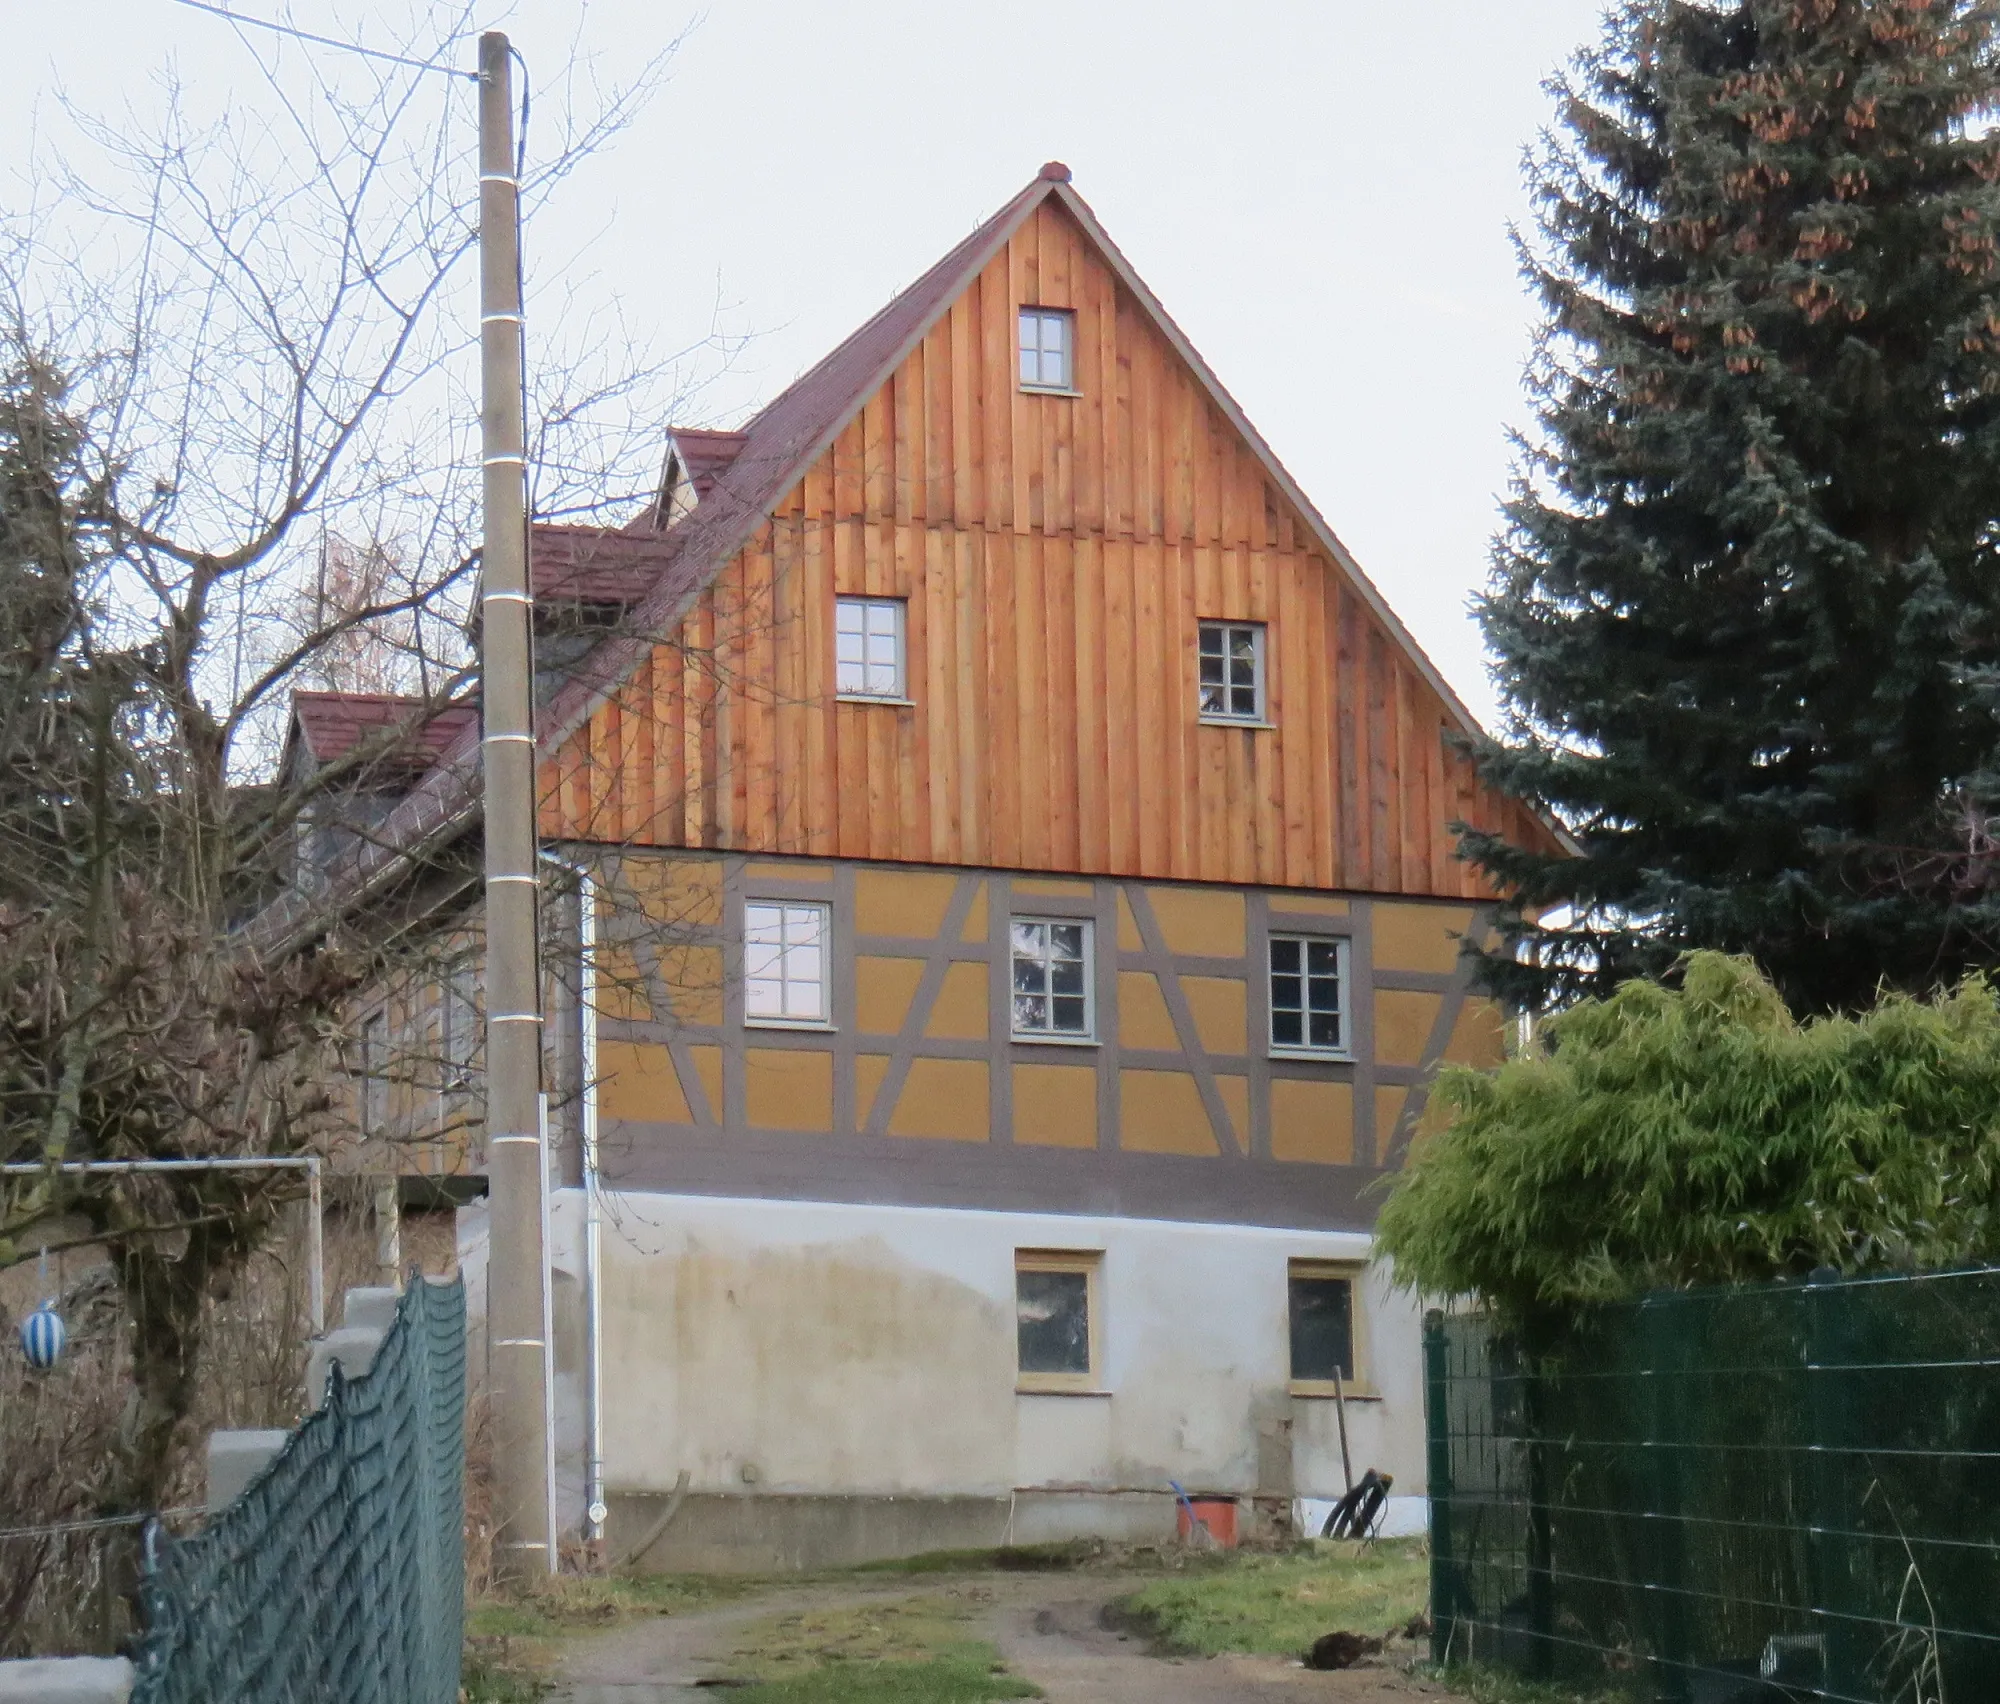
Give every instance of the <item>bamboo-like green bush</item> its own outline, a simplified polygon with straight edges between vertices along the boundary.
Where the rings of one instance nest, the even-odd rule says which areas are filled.
[[[1474,1294],[1513,1317],[1631,1296],[1648,1289],[1798,1276],[1823,1266],[1846,1272],[1930,1268],[2000,1258],[2000,996],[1979,976],[1928,1002],[1892,995],[1864,1014],[1796,1022],[1771,984],[1747,960],[1700,952],[1683,961],[1679,988],[1637,980],[1547,1021],[1542,1049],[1491,1074],[1453,1069],[1434,1090],[1432,1126],[1384,1206],[1378,1233],[1401,1278],[1432,1294]]]

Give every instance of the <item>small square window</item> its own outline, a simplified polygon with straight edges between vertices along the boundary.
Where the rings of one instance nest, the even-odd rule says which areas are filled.
[[[901,701],[907,697],[905,662],[905,606],[902,600],[844,598],[836,599],[836,690],[839,695]]]
[[[1347,942],[1334,937],[1274,935],[1269,940],[1269,991],[1270,1041],[1273,1051],[1345,1056],[1349,1048],[1344,1006],[1347,965]]]
[[[1333,1386],[1337,1378],[1342,1386],[1356,1384],[1355,1279],[1358,1269],[1336,1267],[1316,1262],[1292,1261],[1288,1273],[1290,1378],[1293,1385]]]
[[[1023,307],[1019,317],[1020,355],[1020,382],[1023,389],[1069,391],[1074,389],[1075,314],[1067,310]]]
[[[746,1023],[770,1025],[824,1025],[828,1020],[827,979],[828,907],[809,903],[783,903],[752,900],[744,905],[744,1007]]]
[[[453,960],[447,969],[441,993],[440,1041],[442,1057],[441,1084],[447,1100],[466,1095],[474,1084],[481,1045],[477,962],[467,955]]]
[[[1061,1393],[1092,1392],[1100,1389],[1100,1311],[1098,1291],[1101,1256],[1093,1251],[1018,1250],[1016,1254],[1016,1295],[1018,1388],[1028,1392]]]
[[[1017,1039],[1088,1039],[1092,1036],[1091,924],[1086,920],[1013,918],[1011,922],[1012,986],[1012,1030]]]
[[[1252,623],[1201,622],[1198,629],[1199,711],[1204,719],[1262,722],[1265,718],[1264,626]]]

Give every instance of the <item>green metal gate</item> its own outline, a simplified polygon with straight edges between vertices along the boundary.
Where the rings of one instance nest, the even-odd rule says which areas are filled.
[[[456,1704],[463,1639],[463,1450],[466,1354],[463,1286],[410,1282],[369,1373],[349,1383],[335,1370],[327,1403],[298,1428],[273,1464],[200,1532],[151,1546],[142,1591],[146,1614],[134,1704]]]
[[[1991,1704],[2000,1698],[2000,1271],[1986,1270],[1663,1293],[1554,1328],[1502,1334],[1482,1317],[1430,1315],[1426,1323],[1434,1655],[1440,1662],[1474,1661],[1668,1704],[1771,1704],[1810,1698],[1845,1704]]]

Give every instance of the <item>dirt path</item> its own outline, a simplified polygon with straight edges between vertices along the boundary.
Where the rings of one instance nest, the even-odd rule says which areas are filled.
[[[1445,1690],[1384,1665],[1322,1675],[1273,1657],[1163,1658],[1149,1654],[1143,1640],[1105,1625],[1104,1606],[1144,1582],[1136,1575],[963,1575],[950,1581],[836,1584],[761,1593],[721,1608],[646,1620],[575,1642],[559,1665],[555,1704],[663,1704],[729,1695],[697,1683],[726,1671],[747,1625],[777,1616],[869,1602],[891,1602],[946,1593],[970,1601],[972,1631],[996,1644],[1011,1670],[1042,1688],[1052,1704],[1276,1704],[1312,1699],[1331,1704],[1404,1704],[1415,1698],[1447,1699]]]

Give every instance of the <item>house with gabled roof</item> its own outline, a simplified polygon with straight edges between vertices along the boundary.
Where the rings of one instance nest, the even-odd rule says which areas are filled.
[[[1283,1527],[1368,1466],[1394,1474],[1401,1520],[1422,1521],[1423,1415],[1416,1306],[1369,1257],[1378,1190],[1404,1160],[1439,1065],[1501,1059],[1502,1015],[1472,989],[1465,948],[1485,938],[1493,892],[1454,853],[1456,823],[1546,845],[1552,827],[1478,779],[1467,751],[1474,719],[1054,164],[737,432],[669,431],[657,499],[619,528],[534,528],[544,835],[551,867],[550,1135],[564,1520],[647,1567],[761,1568],[1080,1535],[1161,1536],[1175,1529],[1175,1490],[1238,1499],[1241,1520]],[[387,813],[352,875],[359,895],[477,828],[476,731],[461,732]],[[375,1112],[417,1138],[449,1097],[415,1086]],[[480,1259],[478,1205],[463,1213],[467,1263]]]

